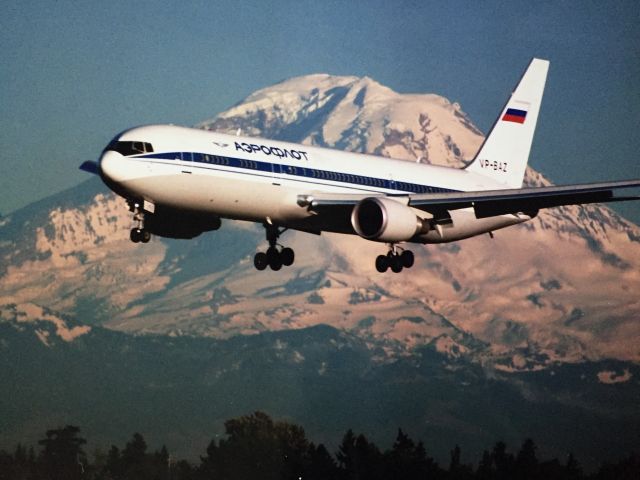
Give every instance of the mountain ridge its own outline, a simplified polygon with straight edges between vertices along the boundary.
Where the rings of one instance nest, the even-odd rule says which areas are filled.
[[[356,237],[329,235],[313,237],[297,232],[286,233],[282,240],[299,252],[294,268],[274,274],[254,272],[250,257],[264,242],[260,227],[240,222],[224,221],[222,230],[187,241],[155,239],[143,248],[128,243],[131,220],[124,202],[94,180],[2,218],[0,252],[0,305],[33,303],[122,331],[224,337],[327,323],[386,346],[387,356],[405,355],[421,345],[432,344],[475,358],[478,362],[509,370],[548,368],[555,363],[614,358],[639,362],[638,331],[632,320],[640,315],[640,304],[633,293],[640,285],[640,229],[603,206],[565,207],[544,211],[528,224],[497,232],[493,240],[483,237],[447,245],[418,247],[416,268],[402,276],[380,276],[374,271],[372,259],[385,247]],[[407,160],[461,167],[476,151],[483,138],[459,106],[437,95],[399,94],[370,79],[322,75],[292,79],[260,90],[211,121],[200,123],[200,128],[251,134],[392,156]],[[526,180],[529,185],[549,185],[545,176],[528,168]],[[478,351],[457,343],[459,335],[472,337]]]

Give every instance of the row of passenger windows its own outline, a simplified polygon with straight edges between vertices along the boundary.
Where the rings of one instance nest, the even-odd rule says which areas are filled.
[[[230,166],[230,159],[226,157],[219,156],[199,153],[185,152],[176,152],[175,157],[176,159],[186,161],[192,161],[200,163],[204,163],[217,165]]]
[[[448,191],[445,189],[403,182],[393,182],[377,178],[320,170],[285,165],[275,166],[279,168],[280,173],[296,176],[301,176],[323,180],[354,184],[373,187],[395,189],[415,193],[443,193]],[[271,165],[250,160],[240,159],[236,159],[214,155],[186,152],[182,152],[175,155],[185,161],[191,161],[216,165],[237,167],[245,169],[260,170],[265,170]]]

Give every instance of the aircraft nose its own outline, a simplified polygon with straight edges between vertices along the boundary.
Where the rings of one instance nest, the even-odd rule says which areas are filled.
[[[100,158],[99,167],[101,176],[105,179],[114,182],[121,182],[125,180],[126,172],[125,164],[126,160],[121,154],[107,149]]]

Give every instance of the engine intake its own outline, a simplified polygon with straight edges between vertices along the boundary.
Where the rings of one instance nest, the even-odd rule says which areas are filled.
[[[426,233],[429,229],[429,222],[417,216],[410,207],[392,199],[383,197],[370,197],[362,200],[354,207],[351,217],[352,226],[359,235],[365,239],[393,243],[409,240],[419,233]]]

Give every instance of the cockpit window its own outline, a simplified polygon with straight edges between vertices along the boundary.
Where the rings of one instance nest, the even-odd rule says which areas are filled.
[[[152,146],[149,142],[129,141],[123,141],[113,140],[105,149],[105,151],[110,150],[118,152],[124,156],[128,156],[146,153],[150,153],[154,151]]]

